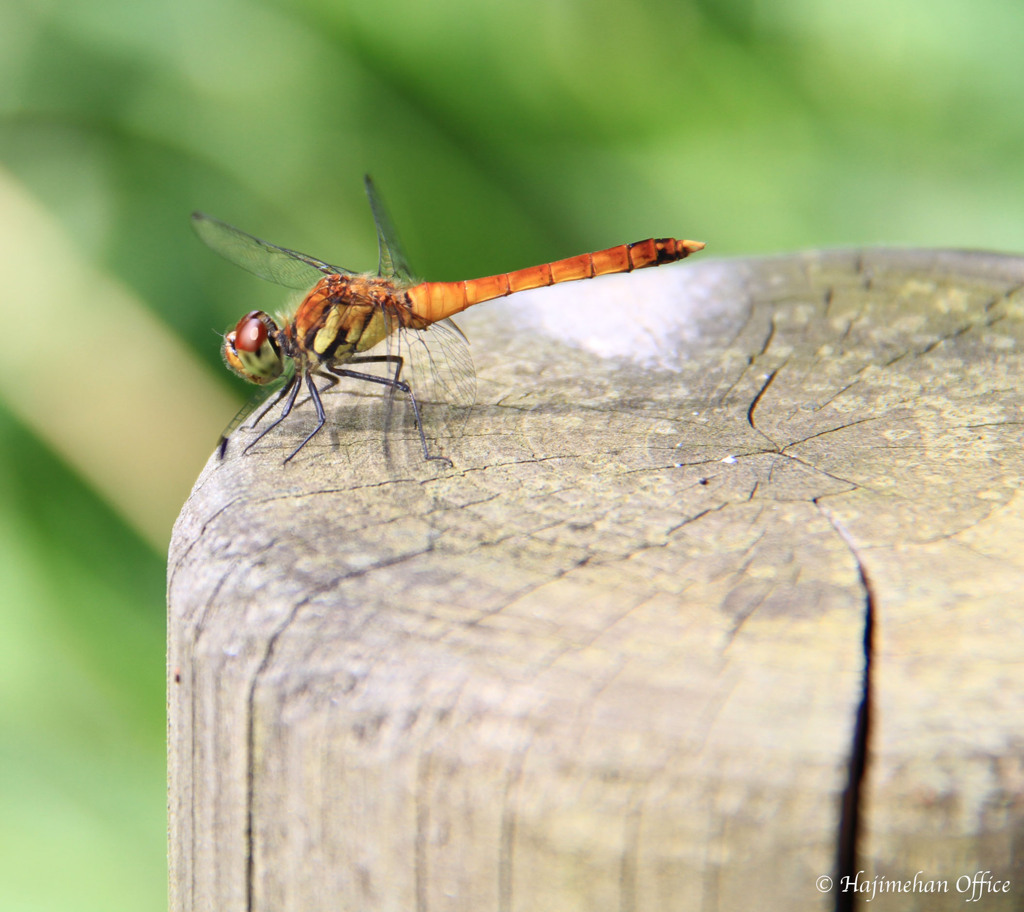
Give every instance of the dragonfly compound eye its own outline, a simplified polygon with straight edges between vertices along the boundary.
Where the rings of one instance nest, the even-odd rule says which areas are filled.
[[[251,316],[246,316],[238,324],[234,333],[236,350],[252,353],[256,353],[266,341],[268,336],[266,326],[258,318]]]
[[[283,359],[275,337],[277,328],[269,316],[259,311],[253,311],[242,318],[234,330],[226,334],[223,353],[227,366],[248,381],[258,384],[266,384],[280,376],[283,370]]]

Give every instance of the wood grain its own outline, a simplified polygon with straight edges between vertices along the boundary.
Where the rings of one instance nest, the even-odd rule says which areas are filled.
[[[861,827],[855,866],[871,877],[947,879],[947,893],[878,896],[879,909],[960,908],[956,879],[985,869],[1013,885],[978,908],[1014,910],[1024,889],[1024,673],[1021,341],[1024,336],[1024,259],[957,252],[861,251],[687,264],[518,295],[463,316],[478,371],[477,406],[437,442],[455,468],[425,462],[406,414],[392,412],[392,433],[381,435],[384,403],[357,390],[327,395],[333,425],[286,467],[280,464],[311,424],[304,407],[248,454],[208,463],[176,525],[168,567],[171,910],[498,910],[715,910],[844,908],[852,893],[818,892],[816,878],[836,874],[841,830]],[[869,687],[870,727],[861,741],[855,723]],[[858,794],[851,771],[862,752],[868,765]]]

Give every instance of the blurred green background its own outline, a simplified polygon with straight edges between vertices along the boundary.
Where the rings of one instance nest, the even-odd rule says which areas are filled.
[[[250,2],[246,0],[7,0],[0,8],[0,295],[5,357],[0,405],[0,910],[144,911],[165,908],[164,561],[174,516],[244,390],[220,367],[217,335],[251,307],[278,308],[282,295],[219,260],[191,235],[187,215],[198,207],[272,240],[359,270],[376,266],[375,236],[360,182],[364,171],[375,175],[420,273],[433,279],[467,279],[659,234],[705,239],[715,256],[866,243],[1024,250],[1021,192],[1024,181],[1024,6],[1015,0],[862,0],[857,4],[814,0],[673,0],[534,0],[489,5],[478,0]]]

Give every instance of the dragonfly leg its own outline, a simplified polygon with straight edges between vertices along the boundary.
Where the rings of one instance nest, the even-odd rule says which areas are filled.
[[[351,364],[386,363],[395,365],[394,372],[392,378],[397,384],[404,362],[403,356],[390,354],[389,355],[369,356],[357,356],[349,359],[346,363]],[[391,384],[390,395],[392,399],[397,387]]]
[[[318,389],[311,373],[305,372],[305,378],[308,389],[317,414],[318,422],[316,426],[284,461],[285,464],[290,461],[322,428],[326,421],[325,413]]]
[[[259,422],[289,391],[291,387],[291,381],[286,381],[279,390],[270,396],[267,395],[265,390],[259,390],[238,412],[221,435],[218,446],[219,459],[224,459],[230,438],[235,430],[244,425],[245,421],[255,412],[259,412],[256,418],[248,428],[253,430]]]
[[[394,372],[391,378],[397,383],[399,382],[400,374],[405,361],[401,355],[389,354],[388,355],[366,356],[358,356],[351,358],[345,363],[350,364],[385,363],[394,365]],[[396,391],[398,387],[389,384],[390,388],[389,393],[389,403],[393,400]],[[388,427],[390,424],[390,413],[389,411],[388,422]],[[417,421],[419,420],[417,410]],[[422,437],[422,429],[420,432]]]
[[[270,397],[269,404],[263,409],[259,413],[249,426],[249,429],[255,429],[259,423],[287,394],[291,388],[291,382],[284,385],[278,392]]]
[[[383,356],[359,356],[351,358],[345,363],[349,364],[374,363],[396,363],[393,379],[397,381],[404,362],[401,356],[395,355],[385,355]],[[329,381],[318,389],[319,393],[323,395],[337,384],[341,378],[338,376],[324,371],[329,369],[316,369],[313,373]]]
[[[313,372],[319,377],[326,379],[328,382],[321,386],[318,391],[321,396],[334,387],[340,381],[338,377],[320,370],[317,370]]]
[[[450,468],[454,465],[447,456],[430,454],[425,435],[419,405],[409,384],[397,378],[403,363],[400,356],[369,356],[355,363],[380,362],[397,363],[395,377],[383,377],[371,374],[367,374],[345,368],[328,367],[327,370],[339,377],[346,377],[379,384],[390,388],[392,392],[401,392],[407,395],[413,408],[416,425],[425,459],[429,461],[439,461],[447,463]],[[352,359],[347,363],[351,363],[356,359]]]
[[[349,359],[346,363],[351,364],[382,363],[396,364],[394,375],[392,379],[398,382],[401,370],[404,364],[404,360],[401,355],[389,354],[388,355],[366,356],[356,356]]]
[[[302,385],[299,381],[299,374],[295,373],[278,396],[278,401],[285,393],[289,394],[281,415],[273,422],[269,425],[253,440],[243,449],[243,453],[247,453],[252,447],[281,423],[290,413],[295,403],[299,389]]]

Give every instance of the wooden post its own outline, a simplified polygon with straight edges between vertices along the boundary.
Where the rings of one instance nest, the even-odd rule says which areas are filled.
[[[385,403],[358,389],[327,396],[333,427],[282,467],[312,418],[303,407],[245,457],[237,441],[203,471],[175,529],[168,570],[171,912],[446,910],[477,912],[852,909],[849,875],[886,910],[961,908],[965,878],[992,871],[982,910],[1011,910],[1024,892],[1024,699],[1024,511],[1022,503],[1024,260],[977,253],[872,251],[696,263],[518,295],[464,315],[478,374],[477,407],[436,443],[455,468],[426,462],[399,402],[383,436]],[[901,894],[886,882],[919,882]]]

